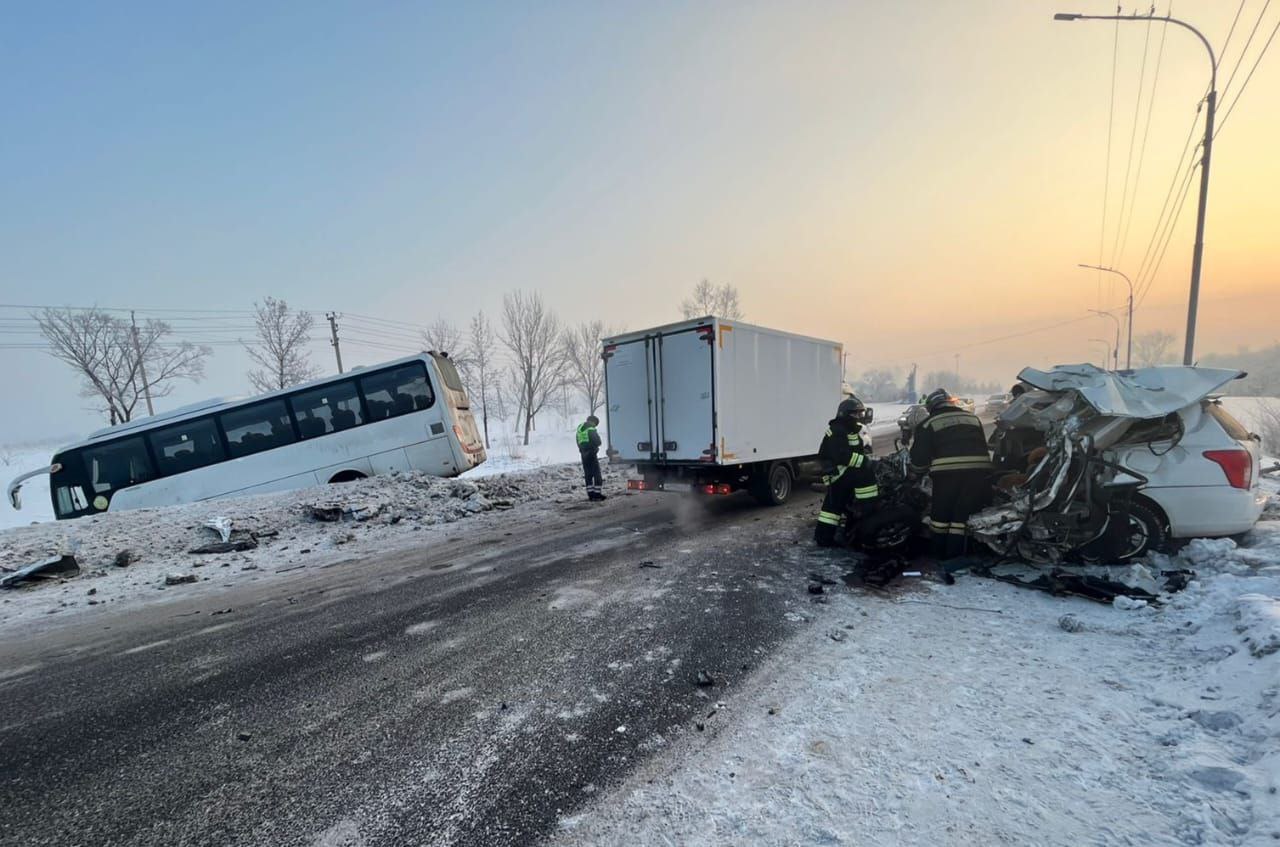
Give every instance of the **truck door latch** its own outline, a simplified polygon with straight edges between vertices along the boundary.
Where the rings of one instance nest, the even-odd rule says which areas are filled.
[[[663,441],[663,447],[664,451],[675,451],[678,449],[678,445],[676,441]]]

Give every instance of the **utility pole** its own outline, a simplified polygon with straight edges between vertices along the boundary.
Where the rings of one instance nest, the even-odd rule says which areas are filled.
[[[1134,301],[1134,290],[1132,282],[1127,275],[1113,268],[1087,264],[1079,264],[1078,267],[1106,272],[1118,275],[1126,281],[1129,292],[1127,304],[1127,328],[1126,370],[1132,368],[1133,317]],[[1118,351],[1116,357],[1118,370]],[[1117,337],[1117,352],[1119,342]]]
[[[1183,364],[1189,366],[1194,364],[1194,348],[1202,265],[1208,185],[1217,96],[1216,83],[1217,59],[1210,43],[1200,31],[1185,21],[1168,16],[1144,15],[1087,15],[1076,13],[1058,13],[1053,16],[1056,21],[1099,20],[1163,22],[1176,25],[1188,30],[1198,37],[1208,53],[1211,71],[1211,76],[1208,94],[1204,138],[1202,142],[1201,175],[1195,241],[1193,252]]]
[[[148,380],[145,370],[145,363],[141,350],[135,312],[131,310],[131,333],[137,359],[139,372],[142,382],[143,390],[149,416],[154,416],[153,403]]]
[[[337,323],[337,315],[333,312],[329,312],[326,316],[331,328],[331,344],[335,352],[338,374],[344,373],[341,357],[340,346]]]
[[[1111,343],[1103,339],[1091,338],[1089,342],[1101,344],[1106,351],[1103,361],[1103,370],[1106,370],[1107,361],[1113,357]]]
[[[1120,341],[1120,323],[1118,318],[1110,312],[1098,310],[1088,310],[1097,315],[1110,318],[1116,325],[1114,346],[1109,345],[1114,352],[1113,363],[1113,369],[1118,370],[1118,356]]]

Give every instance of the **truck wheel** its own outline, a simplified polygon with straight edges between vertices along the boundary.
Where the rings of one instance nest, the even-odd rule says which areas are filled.
[[[775,506],[784,504],[793,490],[793,479],[789,467],[784,463],[779,462],[771,465],[758,478],[753,484],[751,493],[762,504]]]

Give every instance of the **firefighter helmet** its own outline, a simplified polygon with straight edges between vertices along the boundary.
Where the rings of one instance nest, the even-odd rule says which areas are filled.
[[[944,388],[937,388],[925,398],[925,406],[931,414],[941,408],[954,405],[954,401],[949,391]]]
[[[840,403],[837,410],[837,417],[849,417],[859,424],[867,425],[872,422],[875,412],[855,396],[850,396]]]

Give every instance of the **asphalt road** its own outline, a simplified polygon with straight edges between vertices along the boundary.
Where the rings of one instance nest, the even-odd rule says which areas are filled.
[[[695,508],[677,495],[643,494],[572,507],[552,517],[514,514],[503,530],[475,530],[460,522],[448,543],[299,575],[293,582],[233,590],[213,600],[179,602],[68,627],[0,649],[0,845],[493,845],[528,844],[670,740],[728,717],[716,704],[744,680],[810,609],[805,573],[844,564],[810,548],[817,496],[806,490],[783,508],[766,509],[738,496]],[[699,669],[716,679],[709,689],[694,682]]]

